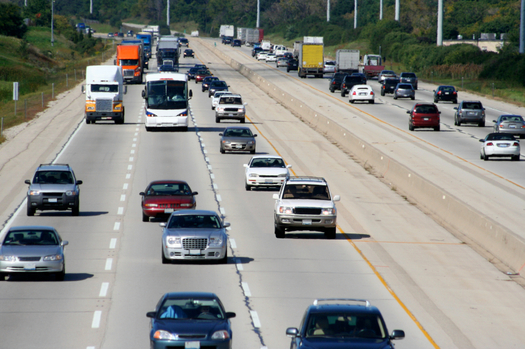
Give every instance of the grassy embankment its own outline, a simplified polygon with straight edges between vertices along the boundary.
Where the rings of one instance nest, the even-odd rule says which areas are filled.
[[[106,59],[115,51],[111,40],[102,39],[96,44],[92,55],[82,54],[74,50],[74,44],[58,34],[54,34],[54,46],[50,44],[50,28],[31,27],[23,40],[11,37],[0,36],[0,116],[3,120],[3,126],[4,130],[30,120],[39,112],[45,109],[46,105],[62,92],[70,89],[83,80],[86,65],[99,64]],[[19,82],[19,99],[16,103],[16,113],[13,98],[13,81]],[[6,140],[0,135],[0,143]]]

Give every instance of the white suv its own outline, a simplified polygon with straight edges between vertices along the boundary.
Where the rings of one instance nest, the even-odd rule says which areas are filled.
[[[277,238],[284,238],[286,231],[302,230],[319,231],[324,232],[326,238],[333,239],[336,237],[336,223],[337,213],[335,202],[340,200],[340,196],[336,195],[332,196],[327,183],[325,179],[320,177],[312,177],[303,176],[299,177],[290,177],[281,187],[279,194],[274,194],[275,203],[274,216],[275,234]]]
[[[215,109],[215,113],[216,123],[220,123],[221,119],[231,119],[238,120],[242,123],[245,123],[245,106],[248,103],[243,103],[241,95],[237,94],[229,94],[220,96],[218,103]]]

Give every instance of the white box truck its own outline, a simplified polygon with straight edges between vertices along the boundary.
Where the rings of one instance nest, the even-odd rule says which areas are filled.
[[[335,72],[342,72],[353,73],[359,71],[360,57],[360,51],[353,49],[340,49],[336,51],[336,61]]]
[[[221,25],[220,28],[220,37],[229,37],[233,38],[234,36],[234,25]]]
[[[82,92],[86,94],[85,113],[86,124],[94,123],[100,120],[112,120],[117,124],[124,124],[125,112],[123,102],[123,96],[126,92],[123,82],[122,67],[114,65],[96,65],[86,67],[86,83],[82,87]]]

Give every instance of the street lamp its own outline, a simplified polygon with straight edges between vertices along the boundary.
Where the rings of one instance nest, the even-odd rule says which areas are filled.
[[[51,46],[54,46],[54,32],[53,34],[54,28],[54,0],[51,0]]]

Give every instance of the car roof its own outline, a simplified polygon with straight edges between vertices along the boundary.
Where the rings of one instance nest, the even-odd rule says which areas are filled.
[[[335,313],[351,311],[353,313],[370,313],[379,315],[381,314],[378,308],[370,304],[369,300],[359,299],[335,299],[330,298],[326,299],[318,299],[314,300],[313,304],[308,307],[308,313]]]
[[[252,130],[248,127],[244,126],[228,126],[230,127],[226,127],[225,130],[232,129],[240,129],[244,130],[246,129],[251,131]]]
[[[235,94],[231,93],[226,96],[228,97],[240,97],[242,98],[240,94]],[[221,95],[220,97],[222,98],[223,96]]]
[[[170,215],[182,215],[186,216],[191,215],[215,215],[220,217],[220,216],[217,212],[210,210],[193,210],[187,209],[185,210],[181,210],[175,211]]]
[[[252,159],[265,158],[275,158],[282,159],[282,157],[277,155],[255,155],[257,156],[253,156]]]
[[[183,183],[187,184],[187,182],[182,180],[156,180],[151,182],[150,181],[150,185],[152,184],[169,183]]]
[[[56,229],[54,227],[41,225],[25,225],[23,226],[13,226],[9,228],[9,231],[15,231],[34,230],[52,230],[56,231]]]
[[[323,185],[327,185],[326,181],[323,177],[305,176],[292,176],[285,182],[288,184],[308,184]]]
[[[38,170],[50,170],[67,171],[71,171],[71,167],[67,164],[40,164],[37,169]]]
[[[218,300],[218,296],[216,294],[209,292],[169,292],[164,295],[165,298],[173,299],[178,298],[217,298]]]

